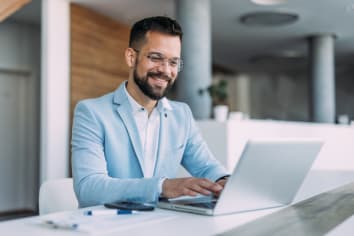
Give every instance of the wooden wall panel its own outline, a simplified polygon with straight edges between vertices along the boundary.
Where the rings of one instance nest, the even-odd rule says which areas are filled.
[[[71,4],[71,117],[77,101],[87,98],[97,97],[109,92],[115,90],[122,81],[128,78],[128,70],[124,58],[124,49],[128,46],[129,34],[129,27],[84,7],[76,4]]]
[[[13,14],[31,1],[32,0],[1,0],[0,3],[0,22],[4,21],[5,19]]]

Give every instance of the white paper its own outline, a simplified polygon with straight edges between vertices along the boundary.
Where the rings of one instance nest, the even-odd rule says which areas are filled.
[[[104,215],[90,216],[84,215],[82,211],[76,212],[67,212],[67,213],[44,216],[37,218],[35,223],[43,227],[52,228],[55,230],[69,230],[83,232],[90,234],[104,234],[112,232],[117,232],[146,224],[159,223],[163,221],[170,220],[176,217],[175,215],[169,213],[161,212],[140,212],[132,214],[124,215]],[[66,227],[76,224],[79,226],[76,228]],[[52,224],[48,224],[48,221],[54,222]]]

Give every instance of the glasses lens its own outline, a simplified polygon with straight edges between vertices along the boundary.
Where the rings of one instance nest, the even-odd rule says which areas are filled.
[[[178,72],[182,71],[183,67],[183,63],[182,59],[178,58],[174,59],[168,59],[161,54],[159,53],[153,53],[155,52],[149,54],[145,56],[153,63],[160,65],[160,66],[166,64],[164,63],[168,63],[169,66],[173,68],[176,68]],[[139,51],[134,49],[135,51],[139,52]]]
[[[183,64],[184,66],[183,61],[181,58],[179,61],[178,70],[178,72],[181,72],[183,69]]]

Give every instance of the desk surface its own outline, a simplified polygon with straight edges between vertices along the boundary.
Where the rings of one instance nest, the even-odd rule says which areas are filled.
[[[290,231],[292,235],[305,235],[321,236],[333,231],[339,225],[344,221],[351,217],[354,213],[354,182],[345,185],[315,196],[297,203],[266,216],[252,221],[225,233],[222,235],[240,235],[244,236],[267,235],[277,236],[288,235]]]
[[[171,236],[176,235],[211,235],[222,234],[226,232],[233,232],[247,223],[251,223],[263,216],[284,210],[285,208],[274,209],[211,217],[212,216],[204,216],[158,209],[145,215],[132,215],[125,218],[120,218],[120,222],[117,221],[117,225],[110,229],[102,225],[102,231],[94,231],[94,233],[108,235],[117,235],[117,233],[127,233],[130,235],[167,235]],[[72,212],[64,212],[3,222],[0,225],[0,231],[1,235],[84,235],[75,231],[49,228],[37,223],[45,219],[52,217],[59,217],[68,216],[72,214],[81,214],[82,209]],[[354,181],[354,173],[345,171],[314,171],[309,174],[295,199],[295,203],[332,189]]]

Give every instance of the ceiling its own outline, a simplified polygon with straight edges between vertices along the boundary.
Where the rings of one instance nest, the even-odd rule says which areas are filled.
[[[234,71],[263,70],[268,69],[273,70],[305,68],[308,42],[307,38],[312,35],[331,34],[336,35],[335,47],[337,64],[348,66],[354,65],[354,0],[287,0],[286,3],[272,6],[266,5],[258,5],[248,0],[211,0],[212,28],[212,47],[213,63],[224,68]],[[151,15],[167,15],[175,18],[174,0],[71,0],[75,2],[81,4],[116,20],[130,25],[137,20]],[[294,24],[278,26],[249,26],[242,24],[239,20],[244,14],[264,11],[286,12],[298,14],[299,18]],[[38,3],[39,0],[32,0]]]

